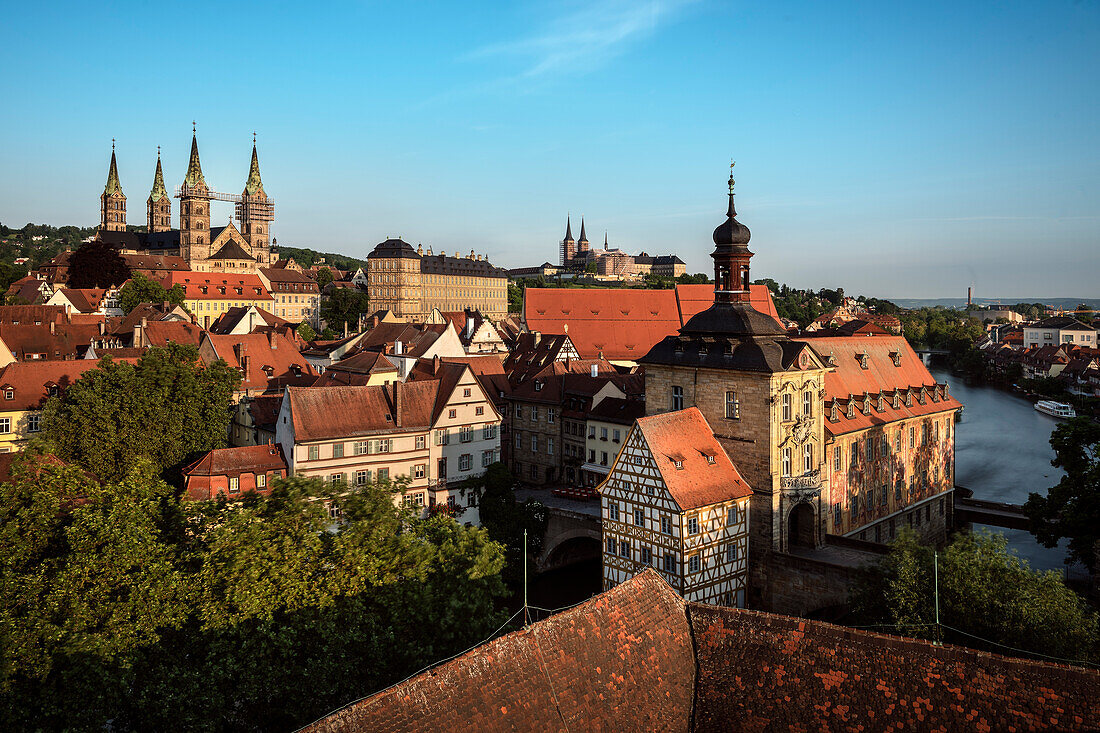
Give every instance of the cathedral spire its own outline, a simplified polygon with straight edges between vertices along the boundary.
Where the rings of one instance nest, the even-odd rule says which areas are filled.
[[[245,195],[254,195],[258,193],[264,193],[259,167],[255,133],[253,133],[253,142],[252,155],[250,169],[244,192]]]
[[[190,157],[187,172],[185,178],[185,185],[189,187],[194,187],[206,184],[202,173],[197,143],[195,123],[193,121],[193,136]]]
[[[588,242],[585,232],[585,227],[584,218],[582,215],[582,222],[581,227],[580,236],[578,240],[578,244],[587,244]]]
[[[564,241],[571,242],[575,241],[571,233],[571,223],[569,215],[567,215],[567,228]]]
[[[164,182],[161,163],[160,146],[158,146],[158,155],[153,185],[150,194],[150,200],[154,202],[159,201],[162,197],[167,197],[168,193]]]
[[[112,153],[107,181],[105,186],[104,195],[122,195],[122,189],[117,169],[115,149],[115,140],[112,138]]]

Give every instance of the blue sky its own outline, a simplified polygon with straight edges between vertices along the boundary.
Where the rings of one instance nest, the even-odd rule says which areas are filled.
[[[710,271],[710,231],[723,220],[729,159],[735,158],[740,219],[753,230],[754,273],[802,287],[833,287],[885,297],[961,297],[972,281],[979,296],[1100,297],[1100,6],[1097,2],[897,3],[731,3],[708,0],[593,0],[586,2],[341,3],[11,4],[5,11],[0,138],[0,221],[95,224],[113,136],[131,223],[142,223],[159,143],[170,189],[183,179],[193,119],[197,120],[204,174],[215,189],[239,193],[246,177],[252,130],[257,130],[265,188],[278,201],[274,233],[280,243],[361,256],[391,234],[447,252],[477,250],[505,267],[555,260],[567,213],[586,217],[590,239],[637,252],[681,254],[692,271]]]

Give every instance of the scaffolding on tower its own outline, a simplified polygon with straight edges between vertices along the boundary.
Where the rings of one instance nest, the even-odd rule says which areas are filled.
[[[194,196],[210,200],[230,202],[235,204],[235,218],[239,221],[264,221],[269,222],[274,220],[274,212],[275,202],[273,198],[268,197],[264,200],[255,200],[239,194],[220,193],[212,190],[199,188],[193,189],[185,185],[177,185],[174,198],[182,198],[186,196]]]

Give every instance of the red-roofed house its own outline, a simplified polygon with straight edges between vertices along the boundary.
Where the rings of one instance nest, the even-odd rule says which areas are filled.
[[[631,429],[607,478],[600,486],[604,543],[603,561],[605,590],[625,581],[648,567],[654,567],[686,600],[741,607],[745,606],[748,552],[748,504],[752,491],[715,437],[710,425],[697,408],[639,418]]]
[[[270,484],[274,479],[287,477],[287,465],[279,445],[251,445],[212,450],[193,463],[183,469],[185,498],[194,501],[216,499],[220,494],[231,500],[240,499],[245,493],[254,491],[261,494],[270,494]]]
[[[273,312],[274,297],[257,274],[244,273],[201,272],[186,271],[171,273],[162,281],[167,290],[178,284],[185,289],[184,303],[189,311],[193,313],[201,326],[206,329],[220,316],[231,308],[254,306]]]
[[[614,363],[633,364],[665,337],[676,334],[684,323],[713,303],[714,285],[679,285],[674,289],[654,290],[625,288],[615,289],[526,288],[524,292],[524,317],[528,330],[551,334],[567,334],[582,358],[594,358],[600,355]],[[751,285],[749,294],[751,307],[774,318],[778,316],[766,285]]]

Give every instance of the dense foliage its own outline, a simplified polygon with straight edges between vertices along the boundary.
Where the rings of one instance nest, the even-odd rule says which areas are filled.
[[[349,331],[358,331],[360,315],[370,313],[370,306],[367,294],[361,290],[349,288],[333,288],[323,299],[321,305],[321,317],[329,326],[341,334],[346,327]]]
[[[0,487],[0,707],[0,724],[7,730],[55,729],[166,730],[291,730],[483,639],[502,622],[492,603],[501,593],[502,550],[482,530],[462,527],[445,515],[421,519],[394,504],[401,487],[389,483],[364,487],[338,499],[345,521],[333,527],[322,502],[324,486],[301,478],[275,481],[270,498],[251,496],[231,506],[221,502],[183,503],[148,462],[138,462],[120,479],[101,484],[76,467],[32,451],[15,462],[11,479]]]
[[[69,287],[81,289],[88,288],[99,288],[103,289],[120,286],[130,277],[131,272],[118,250],[109,243],[96,240],[82,244],[70,254],[68,283]]]
[[[1007,550],[1007,541],[1002,535],[961,533],[940,553],[938,567],[940,619],[944,641],[1005,653],[997,644],[1067,659],[1094,661],[1100,659],[1100,633],[1096,613],[1063,582],[1058,572],[1032,572],[1026,562]],[[905,635],[936,639],[933,548],[920,544],[907,529],[892,543],[890,552],[878,565],[868,570],[862,582],[853,590],[852,603],[857,625],[882,625]]]
[[[1097,556],[1100,539],[1100,424],[1087,417],[1079,417],[1059,424],[1051,434],[1050,443],[1056,454],[1051,464],[1064,470],[1065,474],[1057,485],[1047,490],[1046,495],[1031,493],[1023,508],[1031,520],[1032,532],[1045,547],[1053,547],[1062,539],[1068,539],[1069,559],[1081,562],[1094,571],[1098,569]]]
[[[354,271],[360,268],[366,268],[366,261],[341,254],[320,252],[306,248],[298,248],[281,245],[275,247],[281,259],[285,260],[293,258],[297,264],[306,270],[316,264],[322,264],[321,259],[326,264],[341,270],[347,270]]]
[[[186,293],[182,285],[177,283],[168,290],[159,282],[138,273],[132,276],[119,293],[119,304],[123,311],[128,314],[141,303],[162,303],[167,302],[173,305],[183,305]]]
[[[966,312],[936,306],[905,311],[899,314],[905,337],[914,346],[921,346],[938,349],[947,349],[956,357],[960,356],[985,334],[985,330],[980,320],[968,316]]]
[[[159,473],[179,465],[196,453],[225,446],[230,416],[228,405],[241,377],[223,361],[203,366],[195,346],[171,344],[148,349],[136,364],[105,359],[71,385],[66,385],[62,395],[51,398],[44,411],[43,432],[55,444],[62,459],[79,463],[101,479],[112,481],[123,478],[137,459],[149,459]]]
[[[489,466],[483,475],[469,479],[463,491],[473,492],[478,498],[480,520],[492,539],[504,547],[506,555],[504,578],[510,588],[517,588],[522,581],[525,556],[528,572],[533,574],[535,561],[540,555],[549,517],[549,510],[537,500],[529,499],[522,504],[517,502],[513,491],[516,481],[505,464],[498,462]],[[526,530],[526,556],[524,540]]]

